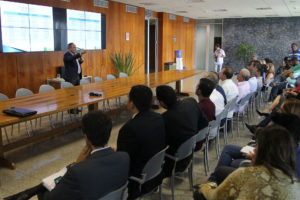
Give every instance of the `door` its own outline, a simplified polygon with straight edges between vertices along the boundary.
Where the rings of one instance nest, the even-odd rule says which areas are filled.
[[[145,72],[146,74],[159,71],[158,70],[158,20],[156,19],[146,19],[145,22]]]

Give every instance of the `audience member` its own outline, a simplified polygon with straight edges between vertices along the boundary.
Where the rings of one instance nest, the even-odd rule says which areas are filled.
[[[297,199],[300,194],[300,183],[295,179],[294,174],[296,162],[295,160],[294,145],[293,139],[288,130],[278,125],[272,125],[263,129],[258,133],[256,150],[252,161],[252,165],[248,167],[242,167],[236,170],[227,177],[218,187],[214,189],[215,185],[208,183],[200,185],[199,192],[194,195],[194,199],[199,199],[199,193],[202,193],[207,200],[230,199],[276,199],[280,200],[291,199]]]
[[[222,48],[221,50],[220,44],[216,44],[215,47],[214,58],[215,56],[215,72],[218,72],[222,70],[222,66],[224,61],[225,56],[226,58],[225,52]],[[219,71],[218,69],[219,67]]]
[[[215,120],[215,105],[209,98],[211,94],[215,88],[215,83],[212,81],[206,78],[201,78],[198,85],[196,89],[196,93],[198,97],[198,104],[205,114],[209,122],[210,121]]]
[[[296,58],[298,59],[298,62],[300,62],[300,50],[298,49],[298,45],[296,43],[292,43],[291,45],[291,49],[292,51],[293,52],[289,53],[288,57],[291,59],[295,57]]]
[[[238,81],[237,85],[239,93],[239,98],[238,96],[237,102],[238,102],[243,98],[247,96],[250,92],[250,85],[248,81],[250,77],[250,73],[248,69],[244,68],[242,69],[241,69],[237,77]],[[241,106],[239,110],[236,107],[235,111],[238,112],[242,112],[244,110],[244,106]]]
[[[233,69],[230,67],[224,67],[220,73],[221,84],[220,82],[220,84],[224,91],[228,102],[232,100],[239,95],[239,93],[237,85],[232,81],[233,73]],[[231,118],[233,115],[233,111],[231,111],[228,113],[228,117]]]
[[[39,193],[39,199],[60,200],[70,199],[75,200],[98,199],[115,190],[116,190],[122,186],[127,182],[129,169],[129,157],[127,153],[123,152],[115,152],[107,145],[112,127],[112,122],[110,118],[101,111],[92,111],[83,116],[82,121],[82,131],[83,131],[86,144],[77,159],[76,163],[69,166],[67,171],[60,181],[50,193],[44,188],[42,184],[13,196],[11,197],[5,198],[6,200],[21,199],[25,200]]]
[[[256,73],[256,69],[253,67],[248,67],[248,69],[250,73],[250,77],[248,81],[250,86],[250,93],[255,93],[257,90],[257,84]]]
[[[205,115],[198,105],[194,98],[186,98],[182,100],[177,100],[176,94],[173,88],[169,86],[165,85],[161,85],[156,88],[156,94],[160,104],[164,108],[168,110],[162,114],[164,121],[166,133],[166,143],[169,147],[167,153],[174,156],[179,146],[188,139],[198,133],[198,131],[208,126],[208,122]],[[172,171],[174,164],[174,162],[166,157],[164,167],[164,177],[167,177],[171,176]],[[192,156],[188,158],[180,161],[176,164],[176,171],[184,171],[191,160]]]
[[[123,151],[128,153],[130,157],[130,171],[129,176],[140,176],[143,169],[148,160],[165,147],[165,127],[163,119],[161,115],[150,110],[153,96],[150,88],[142,85],[138,85],[131,88],[131,89],[127,106],[128,110],[133,114],[132,118],[120,129],[117,141],[117,151]],[[139,185],[133,181],[129,181],[128,190],[129,195],[128,199],[134,199],[143,194],[152,190],[162,182],[162,178],[159,176],[142,185],[140,192]]]

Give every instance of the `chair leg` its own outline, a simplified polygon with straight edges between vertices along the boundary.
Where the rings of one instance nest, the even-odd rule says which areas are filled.
[[[49,115],[49,120],[51,128],[54,129],[55,127],[52,119],[52,115]]]
[[[175,183],[174,182],[175,176],[176,162],[175,162],[173,170],[172,171],[171,180],[170,184],[171,182],[171,188],[172,196],[172,200],[175,200],[175,190],[174,192],[175,187],[174,189],[175,185],[174,187]]]
[[[230,121],[231,121],[231,130],[232,138],[234,138],[234,134],[233,129],[234,129],[233,124],[233,116]]]
[[[33,126],[32,120],[30,120],[31,127],[32,133],[34,131]]]
[[[189,169],[188,167],[189,180],[190,186],[190,190],[193,190],[193,184],[194,186],[193,181],[193,156],[192,159]]]
[[[224,142],[226,146],[228,143],[227,129],[227,119],[225,120],[224,131]]]
[[[245,131],[245,115],[243,111],[242,116],[243,131],[244,129]]]
[[[216,151],[217,159],[219,160],[220,145],[220,132],[218,127],[216,138]]]
[[[208,175],[209,170],[210,172],[209,165],[209,154],[208,156],[209,148],[209,141],[207,137],[206,141],[204,154],[205,154],[204,160],[205,158],[205,166],[206,170],[204,171],[206,171],[206,175]]]
[[[4,127],[4,131],[6,136],[7,142],[10,143],[9,140],[7,132],[6,127]]]
[[[159,196],[160,200],[162,199],[162,188],[160,184],[158,188],[159,188]]]
[[[240,138],[239,125],[239,116],[240,118],[239,113],[238,111],[237,118],[237,129],[238,135]]]
[[[26,131],[28,135],[29,137],[30,135],[30,131],[29,133],[28,125],[27,121],[25,121],[25,125]]]

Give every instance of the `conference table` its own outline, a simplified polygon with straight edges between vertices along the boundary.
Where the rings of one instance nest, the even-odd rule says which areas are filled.
[[[129,94],[131,87],[135,85],[145,85],[151,88],[167,83],[176,82],[176,91],[180,94],[181,80],[198,74],[203,72],[198,70],[170,70],[172,71],[159,72],[147,74],[135,75],[129,77],[121,78],[83,85],[60,89],[26,96],[7,100],[0,102],[0,111],[13,107],[23,108],[37,111],[37,114],[23,118],[9,116],[1,112],[0,115],[0,165],[11,169],[15,169],[15,164],[11,161],[5,158],[4,153],[29,144],[46,140],[53,136],[68,130],[80,127],[82,122],[79,120],[62,126],[56,127],[39,134],[32,133],[31,136],[25,137],[9,142],[4,143],[3,139],[2,128],[18,123],[23,122],[75,108],[84,106],[88,106],[89,111],[98,109],[98,104],[99,102],[115,98]],[[94,96],[89,96],[89,92],[102,92],[102,97]]]

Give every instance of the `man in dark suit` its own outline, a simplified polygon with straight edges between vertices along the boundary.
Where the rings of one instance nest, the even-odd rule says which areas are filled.
[[[112,121],[107,115],[100,111],[93,111],[85,115],[82,120],[82,128],[85,138],[86,144],[82,151],[78,157],[76,163],[69,167],[66,173],[52,191],[48,192],[43,186],[42,184],[13,196],[5,199],[9,200],[16,199],[22,200],[27,199],[38,193],[39,199],[50,200],[64,200],[68,199],[77,200],[96,200],[115,190],[119,189],[121,187],[127,182],[129,169],[129,163],[130,163],[128,154],[124,152],[115,152],[109,147],[107,145],[112,127]]]
[[[175,92],[173,88],[167,85],[163,85],[156,88],[156,94],[160,104],[164,108],[168,110],[162,114],[164,120],[166,131],[166,144],[170,146],[167,150],[167,154],[175,155],[176,152],[179,146],[188,139],[198,133],[198,131],[208,126],[208,121],[205,115],[198,105],[194,98],[186,98],[182,100],[178,100]],[[164,167],[164,177],[170,177],[174,164],[175,163],[166,157],[166,161]],[[187,166],[191,158],[190,157],[179,162],[176,166],[176,171],[183,171]]]
[[[134,116],[120,129],[117,141],[117,151],[124,151],[128,153],[130,157],[130,176],[137,176],[139,177],[147,161],[160,151],[165,147],[165,131],[163,119],[160,114],[150,111],[152,100],[152,92],[150,88],[142,85],[138,85],[131,88],[129,95],[129,100],[127,105],[128,109]],[[134,199],[142,194],[150,191],[162,182],[161,177],[157,177],[151,180],[142,185],[142,191],[139,190],[139,185],[134,182],[130,181],[128,186],[129,198],[127,199]]]
[[[72,83],[74,85],[79,85],[82,77],[82,73],[81,64],[83,63],[82,54],[84,54],[87,52],[83,50],[79,54],[76,50],[76,45],[73,43],[69,43],[68,46],[68,50],[64,55],[63,59],[65,68],[65,73],[63,78],[68,82]]]

